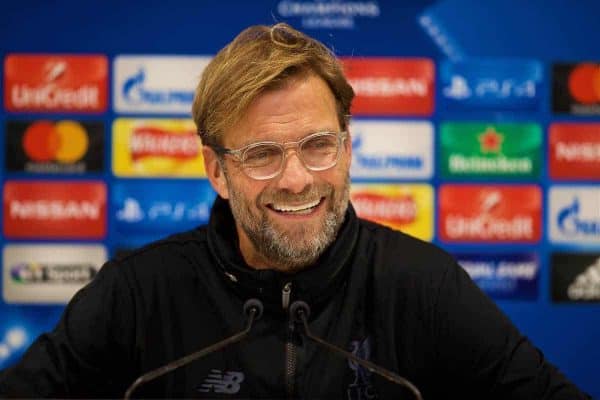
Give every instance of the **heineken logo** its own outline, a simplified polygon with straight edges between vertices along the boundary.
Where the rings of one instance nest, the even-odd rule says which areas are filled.
[[[492,124],[470,123],[444,123],[441,127],[441,170],[443,177],[489,177],[534,178],[539,176],[541,167],[541,152],[542,138],[540,126],[533,124]]]
[[[502,143],[504,140],[504,136],[496,131],[493,126],[491,126],[486,129],[486,131],[479,135],[478,139],[482,153],[492,153],[497,154],[501,151],[502,147]]]

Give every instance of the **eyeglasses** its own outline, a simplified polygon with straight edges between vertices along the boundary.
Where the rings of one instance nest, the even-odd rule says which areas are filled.
[[[217,154],[234,156],[241,164],[241,168],[248,177],[258,180],[265,180],[273,178],[281,173],[287,156],[287,149],[293,148],[306,168],[312,171],[321,171],[331,168],[336,165],[339,160],[344,141],[347,137],[347,132],[343,131],[338,134],[334,132],[320,132],[312,134],[298,141],[282,143],[268,141],[252,143],[239,149],[232,150],[216,145],[211,145]]]

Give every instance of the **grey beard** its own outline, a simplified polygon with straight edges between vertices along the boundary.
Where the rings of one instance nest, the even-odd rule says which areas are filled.
[[[264,258],[277,265],[276,269],[289,273],[297,272],[315,263],[324,251],[333,243],[344,220],[349,200],[349,175],[344,186],[336,193],[329,193],[331,202],[330,207],[327,211],[323,223],[315,232],[311,232],[299,223],[296,227],[298,229],[291,234],[277,229],[269,220],[267,215],[263,214],[259,222],[254,219],[248,205],[241,201],[242,196],[228,183],[230,195],[229,201],[232,213],[252,243],[257,252]]]
[[[337,221],[339,220],[333,212],[328,211],[326,215],[322,229],[318,232],[307,232],[301,225],[299,235],[307,239],[300,241],[276,230],[264,217],[258,229],[256,230],[242,224],[242,227],[259,253],[268,259],[272,260],[287,272],[296,272],[310,265],[314,264],[327,247],[334,241],[342,221]]]

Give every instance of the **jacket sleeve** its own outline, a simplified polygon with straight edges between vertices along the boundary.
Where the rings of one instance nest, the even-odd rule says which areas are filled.
[[[70,301],[54,330],[37,338],[17,364],[0,373],[0,397],[30,397],[34,398],[47,397],[119,397],[123,395],[126,380],[131,382],[130,371],[133,349],[135,319],[133,303],[125,282],[116,265],[107,263],[100,271],[93,281],[77,293]]]
[[[448,266],[441,282],[437,299],[434,309],[434,337],[436,337],[436,351],[440,365],[448,375],[448,383],[452,392],[465,398],[478,394],[478,398],[495,399],[524,399],[573,400],[590,398],[573,385],[570,381],[545,359],[541,351],[533,346],[498,308],[474,283],[463,269],[454,262]]]

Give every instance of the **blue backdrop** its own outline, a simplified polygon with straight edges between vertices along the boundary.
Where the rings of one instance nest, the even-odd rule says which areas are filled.
[[[428,57],[435,62],[439,83],[440,65],[447,60],[459,61],[473,58],[537,60],[541,64],[540,107],[513,114],[506,110],[480,109],[461,111],[443,108],[440,101],[442,85],[436,84],[436,100],[433,115],[425,119],[433,122],[436,132],[442,121],[536,121],[544,132],[544,150],[547,143],[546,130],[550,123],[558,121],[599,122],[600,116],[553,115],[551,104],[551,66],[557,62],[600,61],[600,3],[591,0],[574,2],[555,0],[513,1],[497,0],[387,1],[355,1],[364,8],[346,8],[330,15],[317,11],[317,4],[332,4],[324,1],[158,1],[130,2],[30,1],[4,2],[0,16],[0,57],[13,53],[105,54],[111,66],[116,55],[213,55],[247,25],[285,21],[324,42],[342,56]],[[600,397],[597,362],[600,358],[600,303],[554,303],[551,298],[550,254],[556,250],[580,251],[577,247],[552,247],[545,233],[536,244],[504,244],[488,245],[448,244],[441,242],[436,234],[433,241],[455,254],[507,252],[534,253],[539,258],[541,267],[538,295],[531,299],[497,300],[499,305],[525,334],[570,378],[595,397]],[[14,304],[3,300],[0,304],[0,369],[16,361],[24,348],[40,332],[51,328],[61,314],[62,306]],[[94,178],[107,181],[109,188],[119,187],[111,168],[110,143],[106,149],[103,172],[82,176],[68,176],[73,180]],[[109,219],[107,234],[101,241],[113,255],[122,246],[131,246],[137,243],[123,243],[115,231],[116,220]],[[78,115],[81,120],[103,120],[106,127],[105,137],[109,143],[111,123],[118,117],[109,99],[108,110],[96,116]],[[8,120],[48,118],[47,114],[9,113],[4,106],[0,110],[2,133]],[[547,194],[551,183],[545,163],[540,178],[533,181],[543,189],[545,210],[547,210]],[[14,179],[41,179],[29,174],[11,173],[2,168],[2,183]],[[600,253],[600,243],[597,239],[583,250]],[[427,181],[437,190],[440,184],[440,172]],[[21,242],[1,236],[0,244]],[[67,113],[51,115],[52,119],[73,117]],[[108,204],[108,215],[116,215],[115,205]],[[587,180],[586,184],[598,184],[600,171],[595,179]],[[156,179],[157,185],[168,184],[166,180]],[[3,150],[0,157],[4,166],[6,154]],[[347,4],[352,2],[339,0],[333,4]],[[545,231],[547,218],[544,213],[543,224]]]

